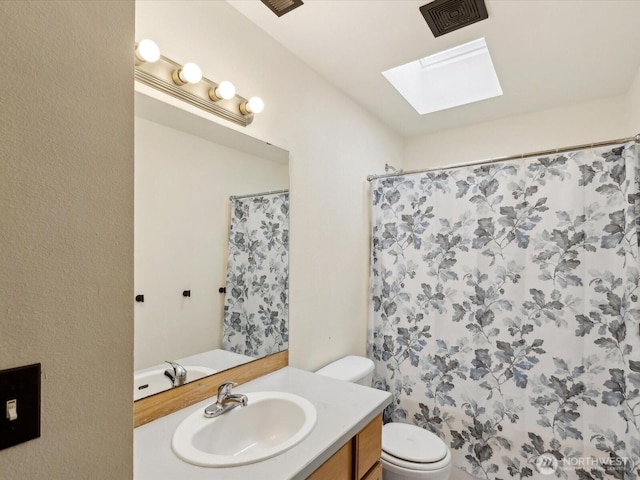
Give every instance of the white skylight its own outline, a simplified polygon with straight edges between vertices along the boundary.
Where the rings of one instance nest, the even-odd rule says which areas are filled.
[[[502,95],[502,90],[484,38],[476,40],[382,72],[385,77],[412,106],[421,115],[446,109]]]

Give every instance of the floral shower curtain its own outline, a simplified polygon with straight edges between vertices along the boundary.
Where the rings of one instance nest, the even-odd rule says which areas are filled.
[[[392,392],[395,400],[385,412],[385,421],[413,423],[438,434],[451,448],[454,464],[481,479],[505,479],[509,478],[634,479],[640,475],[640,302],[639,272],[640,212],[638,145],[631,143],[550,156],[379,179],[373,181],[373,220],[369,354],[376,364],[374,377],[377,387]]]
[[[289,193],[252,196],[243,198],[232,198],[224,314],[222,349],[254,357],[261,357],[287,349],[289,332],[288,326],[289,230]]]

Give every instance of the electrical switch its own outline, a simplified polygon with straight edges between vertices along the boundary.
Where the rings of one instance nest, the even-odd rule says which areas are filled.
[[[6,413],[7,417],[10,421],[14,421],[18,418],[17,413],[17,401],[18,400],[15,399],[7,401],[6,406]]]
[[[4,409],[4,415],[0,412],[0,450],[40,437],[41,377],[41,366],[40,363],[3,370],[0,370],[0,409]]]

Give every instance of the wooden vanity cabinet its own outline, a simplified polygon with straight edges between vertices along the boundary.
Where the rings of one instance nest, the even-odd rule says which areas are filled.
[[[382,480],[382,469],[380,461],[381,451],[382,417],[379,415],[366,426],[311,475],[306,480]]]
[[[381,462],[377,462],[375,465],[368,473],[363,479],[364,480],[383,480],[383,477],[382,466]]]
[[[353,476],[353,439],[348,442],[312,474],[306,480],[352,480],[356,477]]]

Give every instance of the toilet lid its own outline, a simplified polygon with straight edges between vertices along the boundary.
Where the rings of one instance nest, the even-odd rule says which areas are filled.
[[[430,463],[437,462],[445,458],[447,451],[447,446],[441,439],[431,432],[414,425],[398,423],[389,423],[383,426],[382,433],[382,450],[396,457],[410,462],[423,463]]]

